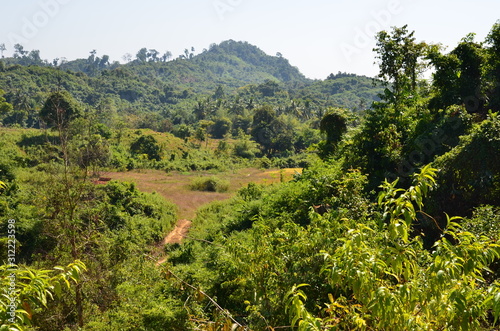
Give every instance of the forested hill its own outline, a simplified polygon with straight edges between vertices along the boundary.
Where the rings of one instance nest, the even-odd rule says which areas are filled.
[[[173,60],[169,62],[170,53],[159,57],[159,52],[153,49],[143,48],[137,52],[135,59],[122,66],[141,76],[155,77],[161,81],[179,85],[188,86],[195,92],[203,92],[212,91],[214,83],[226,86],[229,91],[251,83],[262,83],[267,80],[271,80],[284,83],[293,83],[301,85],[309,84],[312,80],[308,79],[296,68],[290,65],[288,61],[280,55],[274,56],[268,55],[257,47],[246,42],[238,42],[229,40],[218,44],[214,44],[196,56],[193,48],[184,50],[185,52]],[[121,67],[116,63],[109,63],[109,57],[105,56],[101,57],[92,54],[88,59],[79,59],[61,64],[60,68],[65,70],[80,71],[92,76],[99,74],[104,69]]]
[[[306,84],[312,81],[306,78],[297,68],[290,65],[289,61],[279,53],[275,56],[269,56],[257,47],[245,42],[237,42],[230,40],[225,41],[218,45],[212,45],[209,50],[195,57],[194,62],[207,69],[214,74],[218,75],[222,80],[234,80],[239,82],[252,83],[261,83],[268,79],[281,81],[287,83],[297,83]]]
[[[289,104],[294,100],[313,105],[318,109],[333,106],[357,109],[361,106],[369,107],[372,101],[377,100],[381,89],[373,86],[371,78],[344,74],[332,75],[323,81],[308,79],[282,55],[270,56],[257,47],[246,42],[229,40],[211,46],[195,56],[195,49],[186,49],[184,53],[173,60],[170,52],[163,54],[153,49],[142,48],[127,64],[113,63],[108,55],[99,56],[95,51],[90,52],[89,58],[70,61],[54,60],[50,62],[42,59],[39,50],[26,51],[21,45],[17,46],[13,57],[0,59],[0,89],[4,90],[6,100],[13,105],[16,112],[3,121],[5,125],[16,124],[25,125],[30,112],[41,108],[41,103],[51,91],[60,88],[65,89],[82,102],[92,107],[97,107],[112,100],[119,112],[139,113],[150,112],[172,119],[177,115],[186,119],[199,100],[214,97],[218,99],[247,98],[257,104],[267,103],[277,107]],[[224,95],[214,95],[217,88]]]

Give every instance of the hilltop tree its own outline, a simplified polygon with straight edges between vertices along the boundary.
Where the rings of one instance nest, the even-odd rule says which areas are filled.
[[[167,62],[168,60],[172,58],[172,53],[170,51],[166,51],[162,56],[161,59],[163,62]]]
[[[148,60],[151,62],[155,62],[159,61],[159,57],[158,56],[160,53],[155,49],[149,49],[148,54],[147,52]]]
[[[147,48],[141,48],[136,55],[136,59],[139,61],[143,63],[147,61],[148,53],[148,52]]]
[[[14,58],[22,58],[26,56],[27,53],[28,55],[28,51],[25,51],[23,46],[20,44],[15,44],[14,47],[15,51],[14,56]]]
[[[132,61],[132,55],[129,53],[127,53],[123,55],[122,58],[126,63],[128,63]]]

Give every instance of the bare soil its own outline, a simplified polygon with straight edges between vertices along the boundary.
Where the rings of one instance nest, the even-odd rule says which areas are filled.
[[[177,222],[174,229],[165,237],[161,243],[161,247],[167,244],[170,244],[181,243],[182,239],[186,236],[192,223],[192,222],[186,219],[181,219],[177,221]]]

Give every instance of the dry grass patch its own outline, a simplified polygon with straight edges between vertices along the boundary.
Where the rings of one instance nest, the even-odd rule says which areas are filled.
[[[269,184],[285,181],[292,179],[295,172],[301,172],[301,169],[264,170],[253,168],[246,168],[231,172],[219,173],[217,177],[229,183],[227,191],[223,192],[192,191],[190,187],[194,180],[213,177],[214,173],[198,172],[183,173],[177,172],[173,172],[167,173],[160,170],[138,170],[127,172],[107,172],[102,174],[103,177],[108,177],[114,180],[131,182],[135,183],[138,189],[144,192],[156,192],[177,205],[179,209],[179,213],[178,217],[181,219],[193,219],[197,209],[203,205],[213,201],[228,199],[233,195],[241,188],[246,186],[250,183]]]

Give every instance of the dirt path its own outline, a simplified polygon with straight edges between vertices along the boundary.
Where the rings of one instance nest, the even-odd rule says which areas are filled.
[[[177,221],[174,229],[160,242],[159,248],[162,249],[166,244],[170,244],[181,243],[182,239],[186,236],[191,226],[192,222],[186,219],[181,219]],[[158,266],[167,261],[167,256],[161,256],[161,253],[159,253],[160,257],[158,261],[156,262],[156,266]]]
[[[182,219],[177,221],[175,228],[165,237],[161,243],[161,245],[180,243],[184,237],[188,232],[192,222],[186,219]]]

